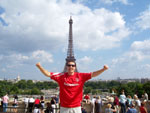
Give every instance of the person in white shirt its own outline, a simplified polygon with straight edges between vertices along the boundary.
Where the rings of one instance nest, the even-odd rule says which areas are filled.
[[[26,96],[24,100],[25,106],[25,113],[27,112],[27,111],[29,100],[28,96]]]
[[[144,99],[146,100],[143,101],[148,101],[148,95],[145,91],[144,95]]]
[[[126,113],[126,97],[124,91],[124,90],[120,93],[122,93],[120,96],[120,101],[121,109],[121,113]]]
[[[28,104],[29,112],[33,113],[32,112],[32,109],[34,105],[34,101],[35,101],[33,97],[30,97],[29,100],[29,106]]]

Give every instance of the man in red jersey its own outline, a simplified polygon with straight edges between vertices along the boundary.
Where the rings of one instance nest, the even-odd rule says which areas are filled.
[[[67,72],[65,73],[57,73],[49,72],[42,67],[40,63],[37,63],[36,65],[39,69],[45,76],[49,77],[54,80],[59,84],[60,90],[60,113],[81,113],[81,104],[83,93],[83,87],[85,82],[93,77],[95,77],[102,73],[103,72],[108,69],[108,66],[106,65],[101,69],[94,72],[88,73],[83,73],[75,72],[76,67],[76,63],[72,61],[66,63],[67,68]]]

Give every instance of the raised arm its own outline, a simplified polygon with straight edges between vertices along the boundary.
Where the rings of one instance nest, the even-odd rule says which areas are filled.
[[[108,66],[106,65],[105,64],[103,68],[92,73],[91,77],[96,77],[97,76],[103,72],[108,69]]]
[[[50,77],[51,76],[50,72],[49,72],[42,67],[39,61],[36,65],[38,68],[45,76]]]

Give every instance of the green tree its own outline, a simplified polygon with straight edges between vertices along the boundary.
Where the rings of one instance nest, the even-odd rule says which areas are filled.
[[[35,95],[42,94],[40,90],[37,88],[33,88],[31,91],[31,95]]]
[[[27,80],[27,88],[30,89],[34,88],[34,84],[32,80]]]
[[[92,92],[92,88],[89,86],[90,87],[85,87],[84,90],[84,94],[87,94]]]
[[[15,85],[13,85],[10,90],[10,94],[19,94],[20,92],[19,93],[19,88]]]
[[[150,82],[146,82],[148,83],[144,83],[143,85],[143,89],[149,96],[149,100],[150,98]]]
[[[23,89],[27,89],[27,82],[24,80],[22,80],[18,82],[17,81],[16,85],[18,88]]]

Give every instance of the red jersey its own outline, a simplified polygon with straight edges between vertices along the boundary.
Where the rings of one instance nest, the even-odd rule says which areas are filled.
[[[84,97],[86,100],[90,99],[90,96],[89,95],[85,95]]]
[[[68,75],[68,73],[51,73],[51,79],[55,80],[59,85],[60,89],[60,103],[61,107],[69,107],[69,108],[73,107],[77,107],[81,106],[81,104],[83,93],[83,86],[85,82],[86,81],[90,79],[91,79],[91,73],[79,73],[75,72],[74,75]]]
[[[146,113],[146,112],[145,108],[141,106],[140,108],[140,112],[142,113]]]
[[[34,103],[35,104],[40,104],[40,100],[38,99],[36,99]]]

